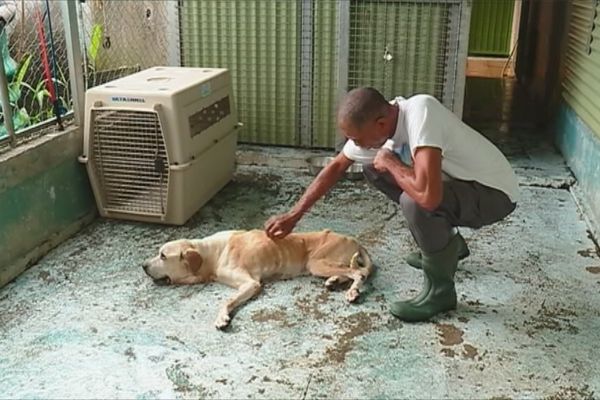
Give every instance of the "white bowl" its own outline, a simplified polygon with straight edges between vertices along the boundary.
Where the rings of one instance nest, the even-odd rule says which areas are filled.
[[[316,176],[324,167],[334,159],[334,157],[326,156],[316,156],[306,159],[308,165],[309,171],[311,174]],[[358,180],[363,179],[363,173],[362,164],[354,163],[347,170],[345,174],[345,178],[352,180]]]

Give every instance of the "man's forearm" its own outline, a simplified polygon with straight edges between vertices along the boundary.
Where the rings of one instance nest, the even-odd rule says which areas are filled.
[[[419,204],[423,202],[424,193],[422,189],[417,186],[416,178],[414,169],[406,165],[399,158],[395,158],[389,161],[388,170],[400,188]]]
[[[436,151],[432,152],[425,152],[418,153],[415,159],[415,166],[419,162],[421,163],[420,168],[414,168],[403,164],[401,160],[395,157],[389,158],[385,167],[403,191],[407,193],[415,202],[425,209],[432,211],[437,208],[442,200],[443,194],[443,190],[441,176],[441,159]]]

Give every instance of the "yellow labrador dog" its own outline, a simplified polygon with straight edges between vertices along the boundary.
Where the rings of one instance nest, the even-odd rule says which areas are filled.
[[[216,281],[238,289],[237,293],[222,306],[215,322],[216,328],[223,329],[229,324],[233,310],[260,292],[263,280],[285,279],[308,274],[328,278],[325,284],[329,289],[336,284],[353,280],[352,284],[346,293],[346,299],[353,303],[358,297],[363,283],[374,269],[368,253],[355,239],[328,231],[290,234],[283,239],[270,239],[263,230],[250,231],[223,231],[198,240],[177,240],[166,243],[160,248],[159,255],[143,263],[143,270],[158,284],[192,284]]]

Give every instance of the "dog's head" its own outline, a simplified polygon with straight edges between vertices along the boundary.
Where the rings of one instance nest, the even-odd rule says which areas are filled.
[[[159,250],[159,254],[143,263],[143,268],[146,274],[152,278],[156,284],[162,285],[175,284],[186,284],[195,283],[200,281],[199,272],[203,262],[202,254],[187,240],[176,240],[164,244]]]

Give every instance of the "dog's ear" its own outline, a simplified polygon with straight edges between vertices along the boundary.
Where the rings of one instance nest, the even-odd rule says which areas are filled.
[[[194,248],[188,248],[182,252],[182,258],[185,259],[189,268],[193,274],[197,274],[200,269],[203,262],[203,259],[200,253]]]

